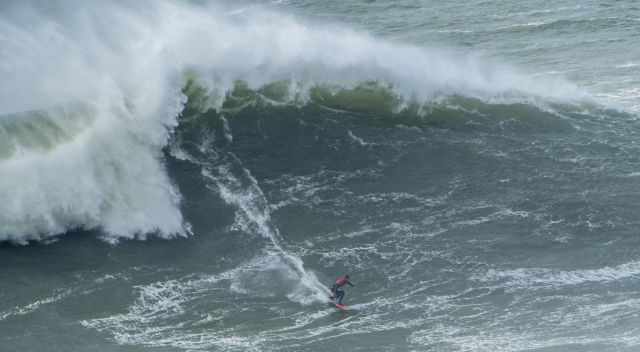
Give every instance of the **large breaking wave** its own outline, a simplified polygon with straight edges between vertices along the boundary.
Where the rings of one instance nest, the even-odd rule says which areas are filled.
[[[103,2],[49,2],[28,2],[0,5],[0,137],[0,240],[20,242],[50,238],[73,229],[99,229],[105,239],[114,243],[122,238],[143,238],[150,234],[165,238],[189,235],[189,225],[180,212],[180,193],[165,171],[163,148],[168,145],[188,97],[193,108],[230,111],[255,102],[255,95],[268,104],[316,104],[334,109],[346,109],[379,116],[430,116],[431,125],[456,118],[456,111],[472,111],[481,116],[500,114],[503,104],[515,104],[526,112],[542,101],[551,103],[581,100],[586,95],[573,85],[561,80],[544,80],[521,73],[507,65],[488,63],[475,55],[459,56],[444,50],[421,48],[383,41],[362,33],[334,25],[308,24],[292,17],[254,7],[240,11],[217,4],[193,5],[175,1]],[[447,102],[464,109],[440,109],[443,99]]]

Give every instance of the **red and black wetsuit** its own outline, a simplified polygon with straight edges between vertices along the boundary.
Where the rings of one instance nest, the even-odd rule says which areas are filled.
[[[351,285],[349,286],[354,286],[349,280],[346,276],[342,276],[337,279],[333,285],[331,290],[333,293],[337,304],[342,304],[342,300],[344,297],[345,293],[341,288],[347,284]]]

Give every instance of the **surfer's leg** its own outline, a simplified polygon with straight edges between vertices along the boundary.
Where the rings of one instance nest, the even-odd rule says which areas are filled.
[[[342,300],[344,296],[344,291],[340,290],[336,290],[336,296],[337,302],[338,304],[342,304]]]

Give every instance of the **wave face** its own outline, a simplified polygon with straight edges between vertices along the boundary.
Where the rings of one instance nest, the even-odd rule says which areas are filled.
[[[186,99],[181,91],[189,77],[197,77],[209,91],[211,105],[217,108],[238,79],[254,89],[282,80],[292,82],[283,93],[288,99],[305,100],[313,93],[311,87],[322,85],[349,87],[369,81],[382,82],[405,100],[424,102],[444,96],[458,95],[482,100],[497,99],[504,101],[573,100],[584,96],[577,88],[566,82],[534,79],[504,65],[488,64],[472,56],[462,57],[436,49],[424,49],[381,41],[364,34],[341,28],[308,25],[287,16],[252,8],[239,14],[215,5],[198,6],[177,2],[144,1],[133,4],[118,1],[107,4],[73,3],[74,11],[68,11],[69,2],[53,2],[46,5],[36,2],[3,5],[0,30],[3,40],[0,71],[3,81],[0,91],[0,134],[6,137],[0,145],[0,173],[4,176],[0,188],[0,239],[20,242],[51,237],[73,229],[100,229],[108,241],[154,234],[164,238],[189,235],[188,226],[180,211],[180,194],[166,174],[161,151],[167,144]]]

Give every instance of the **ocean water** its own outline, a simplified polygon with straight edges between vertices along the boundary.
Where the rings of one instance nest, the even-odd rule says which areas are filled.
[[[633,1],[483,1],[453,2],[418,0],[140,1],[8,1],[0,4],[0,338],[1,351],[640,351],[640,122],[640,5]],[[328,289],[337,276],[349,273],[356,287],[346,288],[347,313],[328,305]]]

